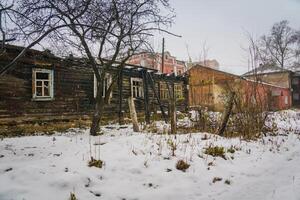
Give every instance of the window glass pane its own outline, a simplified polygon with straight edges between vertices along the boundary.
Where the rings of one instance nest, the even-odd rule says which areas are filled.
[[[42,86],[42,81],[37,81],[36,84],[38,86]]]
[[[36,79],[44,79],[48,80],[49,78],[49,73],[36,72]]]
[[[293,78],[292,81],[293,86],[294,85],[298,85],[299,83],[299,79],[297,78]]]
[[[294,101],[295,100],[299,100],[299,95],[300,97],[299,93],[294,93],[293,96]]]
[[[143,91],[141,87],[139,89],[139,97],[143,97]]]
[[[49,81],[44,81],[44,84],[47,88],[49,84]]]
[[[49,88],[48,87],[44,87],[44,96],[50,96],[49,92]]]
[[[36,87],[36,96],[42,96],[42,87]]]

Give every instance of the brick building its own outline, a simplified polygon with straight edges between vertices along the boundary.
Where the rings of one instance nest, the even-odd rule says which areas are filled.
[[[300,72],[298,71],[289,70],[285,69],[272,65],[262,65],[257,68],[250,71],[244,74],[243,77],[250,79],[264,82],[281,87],[289,88],[289,91],[292,98],[292,106],[295,107],[300,107]]]
[[[233,91],[243,97],[243,102],[247,103],[248,102],[259,101],[259,103],[269,110],[278,110],[287,109],[291,107],[291,95],[289,87],[280,86],[267,83],[260,81],[255,81],[251,79],[239,76],[199,65],[197,65],[188,70],[189,88],[189,106],[193,107],[202,106],[207,107],[211,110],[222,111],[224,108],[225,98],[229,91]]]
[[[165,52],[164,57],[164,66],[162,70],[162,55],[158,53],[142,53],[132,56],[127,63],[155,69],[163,73],[170,74],[174,73],[176,75],[180,75],[186,72],[186,66],[184,61],[180,61],[175,58],[177,57],[172,56],[169,52]]]

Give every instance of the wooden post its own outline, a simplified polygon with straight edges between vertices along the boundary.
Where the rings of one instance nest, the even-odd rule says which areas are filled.
[[[158,102],[160,109],[162,113],[162,115],[164,119],[164,120],[167,124],[167,117],[164,111],[163,106],[160,100],[160,97],[159,97],[155,88],[154,81],[150,73],[148,73],[147,74],[149,77],[148,81],[149,79],[150,83],[149,81],[151,87]],[[160,88],[159,89],[160,91]]]
[[[171,134],[175,134],[177,133],[177,129],[176,114],[176,98],[174,88],[174,83],[171,84],[170,93],[170,110],[169,108],[170,113],[169,113],[171,125]]]
[[[135,132],[139,132],[139,127],[138,122],[137,115],[136,111],[133,97],[129,97],[128,99],[130,114],[132,120],[133,126],[133,131]]]
[[[124,117],[122,112],[122,108],[123,94],[123,72],[122,69],[119,73],[118,82],[118,87],[119,103],[119,108],[118,113],[119,123],[120,125],[124,124],[124,120],[123,116]]]
[[[165,51],[164,53],[165,45],[165,40],[163,37],[162,44],[162,61],[161,72],[164,73],[164,61]]]
[[[144,104],[145,114],[145,118],[146,124],[150,124],[150,119],[149,102],[149,96],[148,83],[148,79],[147,72],[145,69],[142,73],[143,77],[143,81],[144,93]]]
[[[231,92],[224,112],[223,115],[223,117],[221,126],[220,126],[218,131],[218,135],[223,136],[229,119],[230,115],[231,115],[234,101],[235,93],[233,92]]]

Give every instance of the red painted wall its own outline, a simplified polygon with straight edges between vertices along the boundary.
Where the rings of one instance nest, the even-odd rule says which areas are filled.
[[[246,93],[246,101],[249,101],[254,94],[257,94],[256,99],[262,103],[262,105],[269,105],[271,110],[281,110],[290,108],[292,106],[291,93],[290,89],[288,88],[277,87],[277,86],[261,83],[257,83],[250,81],[245,81],[244,85]],[[255,92],[253,88],[256,88],[256,93],[253,92]],[[254,87],[255,85],[256,83],[256,87]]]

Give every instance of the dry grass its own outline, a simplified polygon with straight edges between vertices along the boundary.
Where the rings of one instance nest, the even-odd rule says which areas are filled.
[[[236,150],[232,145],[228,150],[227,148],[227,152],[233,154],[234,154]]]
[[[74,193],[72,193],[71,191],[69,200],[77,200],[77,199]]]
[[[176,165],[176,169],[180,170],[184,172],[191,166],[183,160],[179,160]]]
[[[24,136],[40,134],[51,135],[55,133],[56,132],[66,132],[68,129],[73,128],[86,128],[90,126],[90,121],[88,120],[73,120],[75,121],[54,122],[36,122],[35,124],[31,123],[25,124],[5,125],[0,126],[0,136],[5,137],[13,137]]]
[[[90,167],[93,167],[102,168],[103,164],[103,161],[101,160],[97,160],[92,157],[91,158],[92,159],[88,162],[88,166]]]
[[[170,139],[169,140],[168,138],[167,143],[171,150],[172,154],[170,155],[175,156],[175,151],[177,150],[177,146],[178,144],[174,141]]]
[[[226,160],[224,147],[214,146],[215,147],[209,146],[211,147],[206,148],[204,152],[205,154],[210,155],[214,157],[220,157]]]
[[[214,177],[212,182],[215,183],[223,180],[221,179],[223,178],[218,177]]]

